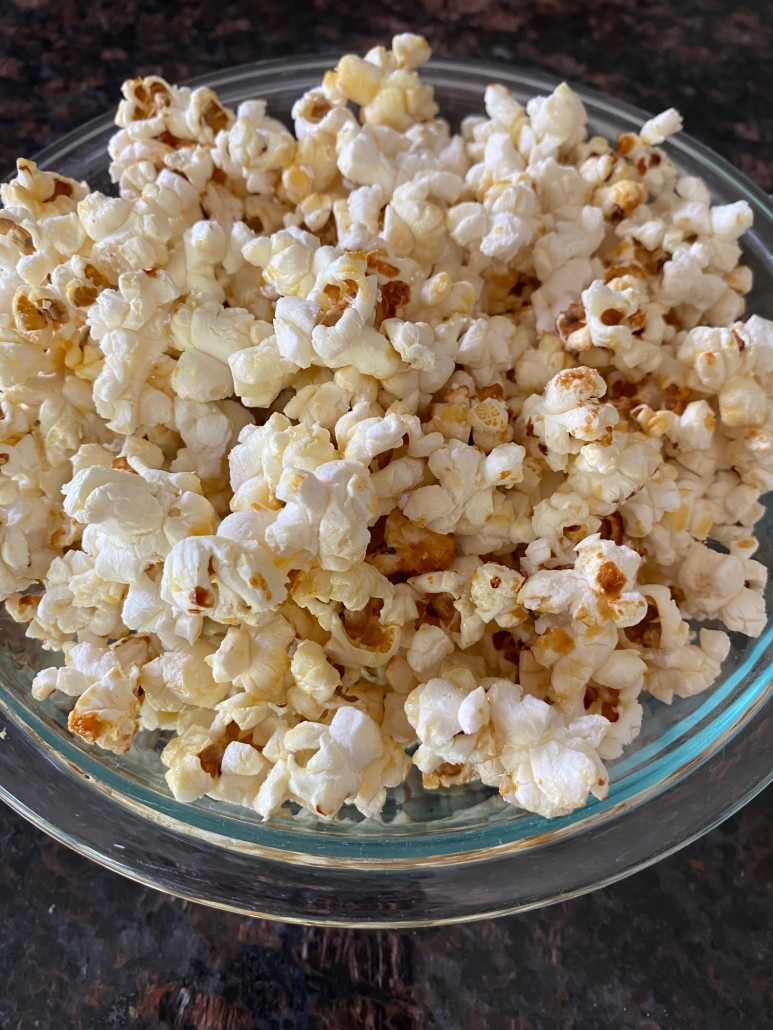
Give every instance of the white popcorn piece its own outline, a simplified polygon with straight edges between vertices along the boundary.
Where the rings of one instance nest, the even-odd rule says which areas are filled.
[[[191,645],[184,646],[177,650],[166,652],[145,665],[142,670],[141,683],[153,706],[164,709],[163,694],[167,690],[183,703],[205,708],[212,707],[224,699],[230,689],[230,684],[216,683],[206,663],[206,659],[212,655],[214,647],[201,640]]]
[[[549,817],[565,814],[586,804],[589,794],[602,800],[608,793],[608,775],[596,751],[607,731],[608,721],[600,716],[582,716],[566,725],[556,711],[544,702],[527,694],[520,701],[518,687],[495,685],[489,693],[492,726],[503,753],[492,762],[501,795],[508,802]]]
[[[383,805],[387,786],[396,786],[407,773],[407,763],[400,759],[382,736],[377,723],[353,706],[337,708],[329,727],[318,723],[304,722],[284,733],[282,741],[283,756],[277,761],[257,796],[255,808],[265,819],[286,800],[292,800],[323,818],[332,817],[344,803],[353,803],[365,814],[371,814]],[[312,755],[301,766],[294,756],[298,751],[313,751]],[[386,749],[391,752],[389,762],[382,762]]]
[[[735,428],[757,427],[763,424],[766,420],[768,412],[768,399],[763,387],[749,377],[733,376],[721,385],[718,396],[721,421],[724,425]]]
[[[610,404],[602,404],[599,400],[606,391],[606,384],[601,376],[591,368],[581,366],[560,372],[545,386],[544,397],[529,397],[522,410],[522,417],[527,420],[526,435],[536,435],[547,448],[546,458],[550,467],[556,471],[566,470],[570,455],[579,453],[585,442],[611,441],[611,430],[619,420],[618,411]]]
[[[231,508],[236,511],[258,504],[262,508],[276,509],[276,489],[284,469],[289,467],[311,472],[322,464],[335,460],[339,454],[331,442],[329,432],[318,427],[294,426],[284,415],[274,412],[263,426],[246,426],[240,434],[239,442],[229,453],[231,485],[235,492]]]
[[[541,570],[529,577],[518,595],[518,603],[528,609],[554,614],[570,610],[574,619],[592,625],[605,625],[611,621],[622,627],[637,624],[646,613],[646,603],[641,593],[633,588],[641,559],[639,555],[626,546],[620,546],[595,534],[588,537],[574,548],[577,553],[574,570],[560,571]]]
[[[413,368],[423,371],[429,371],[435,368],[437,360],[433,348],[434,334],[430,325],[424,322],[415,323],[402,321],[396,318],[384,320],[381,327],[387,335],[394,348],[406,364]]]
[[[314,300],[302,300],[296,297],[279,297],[275,309],[274,331],[276,338],[276,346],[279,353],[286,360],[292,362],[300,368],[308,368],[314,361],[316,354],[311,341],[312,332],[320,314],[320,307]]]
[[[640,309],[643,298],[640,280],[633,276],[623,276],[612,280],[616,290],[597,280],[581,295],[586,314],[588,331],[593,345],[613,351],[616,366],[622,370],[633,369],[650,372],[659,367],[661,356],[658,347],[647,340],[645,335],[634,336],[635,329],[646,325],[646,315]]]
[[[184,352],[195,351],[207,354],[225,364],[232,355],[239,351],[255,346],[271,335],[270,326],[255,319],[248,311],[231,307],[225,308],[217,299],[198,294],[187,299],[186,303],[178,307],[170,321],[170,331],[175,347]]]
[[[378,188],[380,196],[389,197],[393,192],[396,182],[396,171],[388,156],[379,149],[377,133],[369,125],[361,128],[350,122],[339,132],[336,144],[338,170],[349,180],[361,188]],[[367,67],[367,61],[361,64]]]
[[[465,533],[475,533],[493,513],[493,493],[496,486],[510,486],[520,481],[524,449],[518,444],[504,444],[496,448],[486,457],[477,449],[452,439],[447,445],[433,452],[427,465],[439,481],[439,485],[420,487],[412,492],[402,510],[410,520],[437,533],[446,534],[455,530]]]
[[[584,444],[569,471],[567,486],[569,490],[596,502],[595,511],[624,501],[644,486],[650,479],[662,462],[662,454],[641,434],[613,432],[611,443],[605,445],[597,443]]]
[[[248,262],[261,268],[265,281],[273,286],[279,295],[305,297],[314,285],[314,262],[319,245],[317,237],[292,226],[269,237],[260,237],[246,244],[243,250],[244,257]]]
[[[424,774],[432,773],[445,763],[455,766],[473,764],[475,760],[484,761],[489,757],[490,744],[486,732],[488,699],[479,698],[475,677],[466,670],[453,670],[448,677],[435,677],[421,684],[406,698],[405,710],[409,722],[414,728],[421,744],[414,757],[414,762]],[[471,731],[467,733],[461,722]],[[480,730],[473,729],[480,722]]]
[[[213,747],[213,738],[204,726],[194,724],[185,728],[182,733],[168,743],[161,754],[161,760],[168,768],[165,778],[170,789],[176,800],[189,804],[213,789],[216,783],[217,766],[216,757],[220,749]]]
[[[730,329],[702,327],[693,328],[686,336],[677,353],[680,362],[688,367],[689,373],[687,383],[694,389],[704,392],[717,392],[728,379],[739,369],[741,358],[738,339]]]
[[[405,437],[415,440],[420,436],[419,422],[416,417],[390,413],[382,419],[377,417],[365,418],[357,422],[347,431],[344,425],[337,426],[336,434],[340,448],[345,458],[368,466],[374,458],[383,453],[402,446]]]
[[[753,220],[752,211],[746,201],[739,201],[728,205],[716,206],[711,209],[711,232],[717,238],[724,241],[734,241],[751,227]]]
[[[665,514],[678,511],[682,504],[682,498],[676,482],[677,472],[671,464],[663,464],[657,471],[647,484],[635,493],[618,509],[624,520],[626,533],[634,537],[647,537],[652,531],[654,526],[660,522]]]
[[[606,760],[619,757],[625,748],[639,733],[644,712],[637,699],[643,686],[647,665],[638,655],[634,649],[626,648],[613,651],[605,663],[594,671],[592,683],[586,690],[583,700],[583,709],[587,714],[601,714],[610,724],[606,734],[597,748],[599,756]]]
[[[235,122],[229,127],[218,132],[212,154],[214,164],[232,178],[243,178],[247,189],[250,193],[270,194],[273,190],[279,172],[290,165],[295,155],[295,139],[280,121],[266,116],[266,101],[246,101],[239,105]]]
[[[684,561],[680,566],[678,582],[685,595],[685,605],[690,612],[701,618],[719,617],[728,628],[755,637],[761,634],[766,624],[765,603],[761,590],[746,585],[749,578],[749,565],[760,566],[755,562],[746,562],[732,555],[718,553],[695,540],[688,549]]]
[[[645,688],[664,703],[671,704],[674,697],[689,697],[706,690],[716,679],[720,672],[721,664],[727,656],[730,646],[729,637],[724,632],[702,628],[699,634],[699,646],[689,644],[672,653],[653,656],[648,662],[648,668],[645,678]]]
[[[647,146],[654,146],[662,144],[667,137],[682,130],[682,118],[674,108],[670,108],[644,123],[638,135],[642,143]]]
[[[28,636],[41,639],[47,647],[60,649],[65,641],[77,633],[81,639],[116,638],[126,633],[119,613],[126,587],[102,578],[94,569],[95,558],[81,551],[68,551],[60,558],[55,558],[49,566],[45,581],[45,591],[36,607],[34,616],[27,631]],[[3,555],[13,554],[12,548],[4,543],[2,549]]]
[[[174,419],[196,473],[203,480],[214,479],[221,474],[224,457],[228,447],[242,426],[234,425],[229,415],[226,405],[193,402],[177,397],[174,402]],[[250,418],[241,408],[237,410],[242,425]],[[172,467],[177,469],[177,461]]]
[[[268,615],[254,626],[231,626],[217,650],[206,661],[211,666],[213,679],[219,684],[235,685],[257,699],[276,701],[282,700],[284,692],[284,675],[290,667],[288,650],[295,638],[295,629],[281,616]]]
[[[495,620],[499,627],[508,628],[525,621],[526,615],[518,604],[517,598],[526,577],[521,573],[494,562],[487,562],[477,568],[471,576],[470,595],[478,616],[485,624]]]
[[[278,555],[298,561],[307,561],[317,555],[323,568],[341,572],[353,568],[364,559],[369,537],[367,527],[375,514],[375,492],[366,467],[359,462],[345,460],[325,463],[311,472],[290,467],[284,471],[276,489],[276,496],[286,504],[266,532],[266,542]]]
[[[331,638],[325,646],[325,650],[334,663],[350,667],[364,667],[370,669],[377,669],[387,664],[401,645],[401,627],[394,623],[386,625],[372,619],[366,619],[349,631],[342,620],[334,617],[330,625]]]
[[[228,365],[204,352],[191,350],[182,353],[169,380],[175,392],[181,400],[199,404],[203,404],[231,396],[234,390],[233,379]]]
[[[78,202],[83,200],[89,192],[87,184],[55,173],[41,170],[34,162],[26,159],[18,159],[16,163],[16,177],[0,187],[0,197],[5,208],[12,212],[23,210],[38,222],[57,216],[67,215],[73,212]]]
[[[262,756],[253,744],[232,739],[226,746],[220,761],[220,774],[207,794],[216,800],[243,806],[249,808],[253,808],[260,788],[267,776],[271,766]]]
[[[102,368],[94,383],[94,400],[97,411],[114,431],[129,434],[133,433],[141,420],[147,417],[142,404],[155,394],[164,399],[148,382],[155,361],[162,356],[165,344],[164,328],[169,317],[164,308],[178,296],[178,291],[170,277],[162,271],[151,277],[144,272],[122,274],[119,279],[119,291],[105,290],[90,310],[88,320],[93,338],[98,341],[105,358]],[[159,422],[166,422],[171,416],[168,398],[160,411]]]
[[[588,530],[589,536],[596,521],[590,514],[589,506],[583,498],[572,492],[557,492],[535,505],[531,519],[534,532],[538,538],[549,538],[557,541],[562,539],[565,530],[582,527]]]
[[[145,468],[139,473],[94,465],[81,470],[62,490],[65,494],[64,511],[84,525],[84,548],[95,557],[94,570],[106,579],[119,583],[131,584],[148,564],[164,559],[177,542],[184,543],[188,534],[211,533],[214,528],[215,514],[211,504],[201,495],[199,479],[188,473],[173,474]]]
[[[365,63],[373,63],[382,73],[375,95],[362,107],[363,123],[389,127],[398,131],[404,131],[418,122],[428,121],[436,115],[438,109],[433,100],[432,87],[422,83],[415,69],[429,58],[431,51],[426,41],[406,32],[393,38],[393,52],[384,51],[380,48],[375,48],[366,54]]]
[[[238,620],[252,625],[259,621],[262,614],[283,601],[286,595],[286,574],[277,565],[273,555],[259,540],[239,540],[220,535],[188,537],[177,542],[165,558],[160,597],[182,613],[207,616],[215,621],[227,624]],[[220,525],[221,535],[226,522]]]
[[[292,658],[291,667],[292,675],[299,688],[320,703],[330,700],[341,682],[340,673],[328,662],[323,648],[317,642],[306,640],[299,643]]]
[[[544,615],[538,625],[540,632],[531,646],[531,658],[537,665],[550,670],[550,692],[561,701],[574,697],[582,692],[598,668],[602,666],[616,646],[617,637],[613,622],[597,625],[571,621],[565,616],[552,617]]]
[[[408,663],[417,675],[421,676],[438,665],[442,658],[453,653],[454,647],[453,643],[446,633],[439,627],[426,624],[422,624],[412,638],[406,657]]]
[[[68,666],[57,671],[56,687],[78,698],[68,717],[68,728],[86,741],[118,754],[127,752],[139,724],[138,682],[140,669],[135,662],[125,668],[118,657],[116,648],[105,648],[83,642],[71,648],[67,654]]]
[[[549,149],[558,148],[568,151],[585,137],[585,125],[587,116],[579,99],[566,84],[562,83],[549,97],[536,97],[529,101],[526,108],[541,157],[547,158]]]

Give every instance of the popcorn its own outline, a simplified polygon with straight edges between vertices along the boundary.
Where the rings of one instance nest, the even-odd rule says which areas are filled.
[[[437,533],[446,534],[456,530],[463,533],[475,533],[493,513],[495,486],[511,486],[520,481],[524,449],[517,444],[504,444],[494,448],[487,457],[475,448],[452,439],[446,446],[438,448],[429,458],[428,466],[439,481],[439,485],[420,487],[413,491],[403,508],[404,514],[412,521]]]
[[[408,520],[397,508],[387,516],[384,526],[384,550],[376,548],[367,560],[386,576],[410,576],[447,568],[453,560],[456,552],[456,545],[452,536],[437,533]]]
[[[242,542],[219,535],[187,537],[174,545],[166,558],[159,597],[184,614],[201,615],[225,624],[240,620],[250,624],[258,622],[261,615],[286,598],[286,575],[276,564],[271,552],[258,542]]]
[[[454,645],[445,632],[439,627],[424,624],[417,630],[412,639],[406,657],[408,663],[417,675],[427,672],[438,664],[442,658],[453,653]]]
[[[643,372],[653,372],[661,362],[660,350],[643,335],[639,338],[633,334],[646,326],[646,312],[641,310],[642,293],[639,280],[634,276],[623,276],[612,280],[609,286],[597,280],[581,295],[587,319],[587,329],[592,345],[611,350],[614,354],[616,367],[623,369],[639,369]],[[571,345],[575,334],[567,342]]]
[[[544,399],[533,396],[526,401],[522,410],[522,417],[528,420],[526,432],[539,438],[546,447],[548,464],[555,471],[563,471],[567,469],[569,455],[579,453],[585,442],[611,440],[611,430],[618,422],[618,411],[610,404],[601,404],[598,399],[606,392],[606,384],[601,376],[592,369],[582,366],[558,373],[545,387]]]
[[[386,333],[392,345],[406,364],[413,368],[423,371],[429,371],[435,368],[437,361],[433,348],[434,335],[431,326],[423,322],[412,323],[395,318],[382,321],[381,330]]]
[[[470,595],[478,616],[485,624],[494,620],[501,628],[510,628],[526,620],[526,614],[518,607],[517,598],[525,579],[524,575],[497,563],[488,562],[476,568],[471,578]]]
[[[131,584],[148,564],[166,558],[177,543],[197,540],[214,529],[215,515],[211,505],[201,494],[199,479],[188,473],[169,473],[146,468],[139,472],[94,465],[83,469],[63,488],[65,512],[86,526],[83,539],[84,549],[95,557],[94,570],[106,579],[119,583]]]
[[[396,182],[396,172],[391,160],[379,149],[377,133],[369,126],[359,128],[351,122],[341,130],[336,141],[336,148],[338,152],[337,165],[342,175],[361,188],[371,188],[379,191],[378,195],[386,197],[392,195]],[[347,212],[350,217],[357,212],[348,207]]]
[[[761,591],[766,578],[766,570],[755,561],[744,561],[732,555],[723,555],[695,540],[688,549],[684,560],[679,569],[678,583],[685,595],[684,604],[689,611],[702,618],[719,617],[728,628],[755,637],[761,634],[766,624],[765,603]],[[746,585],[750,571],[762,577],[757,589]]]
[[[0,186],[0,197],[5,208],[12,212],[25,212],[38,223],[49,218],[71,214],[88,193],[88,185],[83,182],[79,183],[72,179],[55,173],[40,170],[34,162],[24,159],[18,159],[16,163],[17,173],[16,178]]]
[[[204,660],[211,666],[213,680],[219,684],[226,684],[229,692],[232,684],[260,700],[282,701],[284,692],[284,677],[290,666],[288,649],[295,639],[295,629],[281,616],[267,615],[265,619],[252,626],[231,626],[217,650]]]
[[[189,803],[204,795],[215,787],[216,781],[213,773],[217,773],[217,766],[208,761],[212,746],[212,739],[202,727],[193,726],[188,728],[165,747],[161,757],[162,761],[169,769],[165,777],[168,785],[176,800]],[[212,772],[204,768],[205,763]]]
[[[721,631],[700,629],[698,646],[689,642],[690,632],[687,623],[682,620],[668,587],[649,585],[647,589],[648,611],[642,623],[625,631],[626,637],[639,651],[647,666],[644,678],[645,689],[665,703],[671,704],[674,696],[688,697],[704,691],[711,686],[719,674],[722,661],[727,657],[730,645],[729,637]]]
[[[487,760],[490,746],[485,729],[488,722],[488,699],[485,691],[476,685],[474,676],[465,669],[449,671],[449,677],[436,677],[421,684],[406,698],[406,713],[409,723],[415,728],[420,744],[413,761],[424,774],[432,773],[444,764],[472,766],[477,758],[481,762]]]
[[[667,137],[682,130],[682,118],[675,109],[671,108],[644,123],[640,131],[639,137],[642,143],[647,146],[659,145],[664,142]]]
[[[364,559],[369,539],[367,527],[374,514],[375,493],[365,466],[355,461],[332,461],[319,466],[311,473],[292,468],[286,469],[277,485],[276,496],[286,504],[266,533],[267,544],[279,555],[298,561],[318,556],[321,566],[336,571],[345,571],[354,567]]]
[[[647,665],[632,649],[626,648],[613,651],[605,663],[594,671],[593,679],[586,689],[582,702],[584,711],[590,714],[599,714],[608,720],[610,726],[605,736],[597,747],[597,752],[602,759],[618,758],[624,749],[639,733],[643,715],[642,707],[637,698],[642,688]]]
[[[717,619],[730,631],[760,637],[766,625],[766,567],[755,559],[761,493],[773,489],[773,323],[744,311],[753,280],[738,242],[753,220],[745,200],[714,206],[706,184],[679,171],[660,146],[682,126],[673,108],[613,142],[588,136],[584,106],[566,84],[522,106],[505,86],[487,86],[483,107],[453,134],[418,71],[431,53],[423,37],[405,33],[361,56],[346,55],[293,105],[294,135],[255,98],[230,111],[209,88],[175,87],[154,74],[125,83],[109,151],[116,197],[22,161],[0,192],[0,595],[31,638],[64,655],[64,665],[37,674],[32,695],[71,707],[68,724],[85,741],[123,755],[141,727],[162,738],[167,786],[181,803],[207,797],[274,818],[288,801],[327,821],[345,806],[370,819],[416,764],[426,790],[482,782],[508,803],[552,819],[608,795],[607,762],[621,756],[643,727],[642,690],[666,704],[711,688],[730,649],[728,633],[687,623]]]
[[[206,354],[226,364],[230,357],[237,352],[259,344],[271,335],[271,326],[256,320],[247,310],[230,307],[226,308],[215,299],[196,294],[189,298],[185,304],[179,306],[170,320],[170,330],[174,346],[182,352],[195,351]]]
[[[427,773],[444,763],[468,765],[472,777],[496,786],[505,800],[552,818],[584,804],[590,792],[601,799],[607,795],[607,773],[595,749],[600,744],[609,722],[601,716],[583,716],[567,725],[556,710],[531,695],[522,696],[520,686],[497,678],[472,689],[450,680],[434,679],[417,688],[406,701],[407,714],[422,743],[413,760]]]
[[[338,708],[329,726],[308,721],[284,733],[281,746],[282,754],[262,786],[255,802],[255,809],[266,818],[288,798],[324,818],[333,816],[348,799],[362,811],[370,814],[383,804],[387,786],[399,784],[407,771],[405,758],[398,760],[392,751],[391,761],[376,767],[388,746],[389,738],[383,739],[378,726],[370,717],[352,706]],[[313,751],[312,755],[301,766],[294,756],[301,751]]]
[[[52,669],[42,674],[45,692],[52,686],[78,698],[68,717],[68,728],[86,741],[118,754],[127,752],[139,724],[138,678],[140,670],[136,661],[120,661],[120,647],[104,648],[85,642],[71,647],[67,654],[67,667],[56,670],[56,684],[50,683]],[[133,653],[126,659],[137,658]]]
[[[212,157],[214,164],[232,178],[245,180],[246,189],[251,193],[270,194],[273,190],[279,172],[290,165],[295,154],[295,140],[281,122],[266,116],[266,101],[246,101],[239,105],[235,122],[228,128],[221,129],[216,136]]]
[[[295,227],[291,226],[269,237],[259,237],[243,246],[243,255],[248,262],[259,267],[266,282],[272,286],[280,296],[298,296],[304,299],[314,284],[314,263],[319,244],[316,237]]]
[[[207,668],[206,659],[212,655],[212,647],[203,640],[173,651],[167,651],[144,666],[142,670],[141,683],[151,698],[157,698],[161,691],[168,690],[183,703],[205,708],[213,707],[225,697],[230,689],[230,684],[217,683]]]
[[[234,389],[233,379],[228,365],[209,355],[198,351],[186,351],[180,357],[171,376],[170,382],[177,396],[182,400],[202,404],[215,400],[223,399],[231,395]]]
[[[689,369],[687,383],[694,389],[705,392],[717,392],[728,379],[738,370],[741,360],[738,338],[729,329],[698,327],[689,331],[677,353],[678,360]]]
[[[90,311],[88,320],[93,338],[98,341],[105,358],[103,366],[94,383],[94,400],[96,409],[113,431],[130,435],[136,430],[142,414],[148,415],[148,401],[159,393],[148,381],[155,361],[162,355],[164,346],[164,328],[169,316],[163,308],[178,297],[178,291],[170,277],[161,271],[153,278],[144,272],[133,272],[120,275],[118,291],[104,290]],[[159,421],[164,422],[172,416],[167,403],[162,405]]]
[[[751,378],[734,376],[724,382],[719,391],[719,401],[720,415],[723,425],[731,427],[753,427],[762,425],[766,420],[768,409],[768,400],[763,388]]]
[[[662,462],[662,457],[656,448],[641,434],[621,433],[613,430],[610,444],[590,443],[582,447],[569,471],[567,485],[569,489],[585,497],[592,505],[592,510],[603,513],[608,506],[620,503],[628,498],[647,483]]]
[[[270,766],[251,743],[233,740],[226,745],[220,763],[220,776],[208,793],[214,799],[250,808],[254,806],[257,794],[268,773]]]
[[[393,53],[382,52],[380,48],[375,48],[366,55],[365,62],[371,62],[382,70],[382,74],[376,94],[362,107],[362,119],[365,124],[386,125],[398,131],[404,131],[417,122],[431,120],[439,110],[433,100],[432,88],[422,83],[414,69],[427,60],[431,52],[424,40],[406,33],[393,38]]]
[[[577,554],[573,570],[561,571],[540,570],[528,578],[518,596],[518,603],[529,609],[555,614],[570,610],[574,619],[592,625],[604,625],[611,621],[622,627],[638,623],[645,614],[647,604],[639,592],[632,589],[641,560],[639,555],[626,546],[619,546],[595,534],[588,537],[575,547]]]
[[[27,631],[27,635],[42,640],[46,647],[58,649],[76,633],[81,638],[96,643],[99,638],[120,638],[126,632],[121,619],[121,603],[126,591],[125,586],[102,578],[95,570],[95,557],[80,551],[68,551],[61,558],[57,557],[50,564],[45,580],[45,592],[41,597]],[[8,555],[13,550],[3,543],[3,554]],[[27,544],[20,532],[22,542]]]
[[[518,689],[504,684],[493,689],[489,701],[497,743],[502,750],[481,774],[485,781],[496,785],[505,800],[548,817],[565,814],[585,804],[589,795],[603,799],[608,793],[608,775],[597,752],[607,730],[608,721],[602,716],[582,716],[567,724],[556,711],[543,701],[528,695],[518,701]]]
[[[293,362],[281,356],[274,336],[268,336],[257,345],[234,352],[228,357],[228,363],[233,379],[235,393],[247,408],[261,408],[270,406],[287,386],[291,384],[299,367]]]
[[[293,677],[299,688],[318,702],[323,703],[331,698],[340,684],[341,678],[337,670],[329,664],[323,648],[314,641],[308,640],[299,643],[292,658],[291,669]]]
[[[221,472],[222,459],[234,433],[234,428],[228,416],[221,406],[211,403],[198,403],[176,398],[174,404],[174,419],[179,433],[193,462],[193,468],[200,479],[204,480],[216,478]]]

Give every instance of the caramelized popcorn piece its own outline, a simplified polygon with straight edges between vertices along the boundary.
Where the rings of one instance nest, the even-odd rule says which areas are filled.
[[[456,545],[454,539],[417,526],[396,509],[386,518],[383,529],[383,544],[376,544],[366,559],[386,576],[396,582],[403,581],[411,576],[447,569],[456,554]]]

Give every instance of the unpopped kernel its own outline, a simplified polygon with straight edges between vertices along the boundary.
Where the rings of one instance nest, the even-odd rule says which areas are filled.
[[[418,69],[431,56],[426,40],[406,33],[364,56],[347,55],[293,106],[294,133],[253,99],[230,111],[209,88],[177,88],[154,75],[125,82],[109,152],[116,197],[23,161],[0,193],[0,590],[11,615],[65,662],[36,676],[32,694],[70,705],[69,728],[88,742],[122,754],[140,730],[162,733],[169,788],[180,802],[208,796],[270,816],[290,801],[327,820],[348,804],[373,817],[415,763],[429,789],[481,781],[514,805],[552,818],[608,792],[607,766],[640,732],[643,691],[668,704],[711,687],[729,650],[728,633],[688,623],[710,619],[754,638],[765,626],[765,568],[754,559],[760,493],[773,489],[773,324],[757,316],[741,320],[752,279],[737,242],[753,221],[746,201],[716,206],[700,179],[681,175],[661,146],[682,124],[671,109],[611,142],[589,134],[584,106],[566,85],[523,106],[503,85],[488,86],[482,112],[451,133]]]

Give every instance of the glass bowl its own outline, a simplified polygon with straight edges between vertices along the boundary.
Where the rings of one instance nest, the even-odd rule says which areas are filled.
[[[57,839],[108,867],[141,882],[196,901],[246,913],[292,921],[365,926],[418,925],[487,917],[545,904],[619,879],[680,847],[720,822],[762,788],[773,776],[772,622],[758,641],[735,635],[721,681],[709,692],[668,706],[647,699],[641,735],[611,767],[609,796],[552,822],[506,805],[495,791],[481,786],[425,793],[417,776],[392,792],[382,817],[363,821],[354,812],[333,823],[316,822],[306,814],[286,814],[264,823],[251,811],[203,799],[192,805],[176,803],[167,789],[157,751],[148,746],[119,757],[90,747],[66,730],[66,715],[50,702],[38,704],[28,690],[34,671],[55,661],[4,614],[0,618],[0,727],[0,793],[12,807]],[[755,211],[755,228],[744,237],[744,259],[756,275],[748,309],[773,318],[773,209],[767,197],[722,159],[684,134],[665,147],[682,171],[703,177],[718,203],[745,198]],[[464,115],[481,112],[484,88],[493,80],[507,84],[521,102],[554,89],[558,79],[474,62],[434,61],[424,70],[444,113],[456,126]],[[272,113],[287,120],[294,99],[321,79],[330,57],[260,62],[196,81],[213,86],[228,105],[253,97],[266,98]],[[106,147],[114,126],[107,115],[71,134],[38,155],[40,166],[89,181],[91,187],[110,192]],[[647,114],[580,87],[592,130],[613,140],[618,132],[639,128]],[[769,566],[773,557],[773,510],[769,506],[761,527],[758,558]]]

